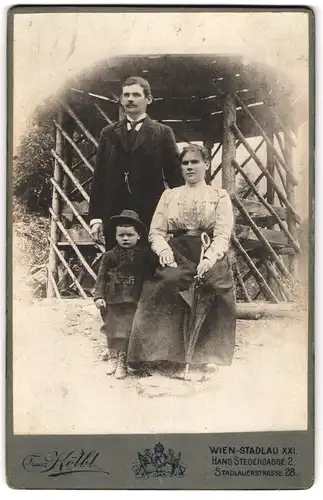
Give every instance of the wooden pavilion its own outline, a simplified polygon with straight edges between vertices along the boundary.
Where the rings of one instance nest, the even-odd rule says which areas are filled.
[[[208,148],[213,161],[208,182],[219,182],[230,193],[236,216],[235,232],[232,236],[233,262],[237,300],[242,302],[267,301],[275,303],[292,302],[297,278],[297,255],[300,251],[297,235],[300,219],[295,208],[295,187],[297,183],[293,171],[293,153],[298,125],[293,106],[293,87],[286,77],[261,64],[251,64],[238,57],[214,55],[198,56],[168,55],[113,57],[72,81],[60,96],[60,108],[54,123],[56,131],[56,145],[52,153],[54,161],[54,172],[51,181],[53,188],[51,215],[50,246],[47,296],[61,298],[75,296],[87,297],[91,296],[100,256],[105,249],[91,240],[88,216],[89,195],[100,131],[106,125],[119,119],[123,112],[119,100],[122,83],[128,76],[142,76],[150,82],[154,99],[148,110],[151,117],[171,126],[179,143],[201,142]],[[241,195],[236,188],[239,178],[246,188]],[[239,153],[242,149],[247,157],[239,162]],[[247,171],[251,164],[254,175]]]

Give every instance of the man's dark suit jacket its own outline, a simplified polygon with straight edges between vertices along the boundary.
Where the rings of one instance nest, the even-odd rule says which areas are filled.
[[[180,168],[179,155],[173,131],[170,127],[159,123],[147,116],[138,132],[132,148],[127,146],[127,128],[125,119],[104,128],[101,133],[97,155],[92,187],[89,210],[90,219],[101,218],[103,222],[106,240],[111,238],[108,221],[111,216],[118,214],[124,209],[131,209],[136,211],[148,230],[154,212],[160,197],[165,188],[165,180],[170,189],[183,184]],[[125,181],[125,172],[128,172],[128,180],[131,193],[130,195]]]

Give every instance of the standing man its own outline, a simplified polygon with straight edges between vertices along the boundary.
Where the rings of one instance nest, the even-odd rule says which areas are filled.
[[[149,83],[141,77],[130,77],[124,82],[122,90],[121,103],[126,113],[126,118],[104,128],[101,133],[97,155],[89,207],[90,224],[93,240],[99,242],[104,234],[107,250],[114,245],[113,235],[109,232],[108,219],[126,209],[134,210],[138,213],[140,218],[148,229],[154,212],[160,197],[165,188],[165,182],[171,188],[181,185],[183,182],[180,170],[179,154],[172,129],[151,119],[146,113],[147,106],[152,102],[152,97]]]

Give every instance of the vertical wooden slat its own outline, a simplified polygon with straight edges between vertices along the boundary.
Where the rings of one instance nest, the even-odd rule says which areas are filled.
[[[63,142],[63,156],[66,163],[68,167],[72,168],[74,151],[72,144],[64,137]],[[68,116],[68,119],[64,121],[63,127],[66,132],[67,136],[73,138],[73,134],[75,129],[75,123],[73,119]],[[70,179],[64,170],[63,172],[62,187],[63,192],[69,195],[72,188],[72,184]],[[62,289],[67,288],[67,276],[65,273],[61,280],[61,285]],[[71,227],[72,222],[65,218],[64,223],[66,227]],[[66,258],[68,257],[68,251],[62,251],[62,255]],[[64,209],[63,200],[61,200],[62,213]],[[57,190],[60,188],[57,184]]]
[[[48,277],[48,278],[52,285],[55,292],[55,294],[56,298],[61,299],[61,296],[57,285],[52,273],[51,272],[47,265]]]
[[[295,208],[296,202],[295,189],[294,185],[293,180],[287,172],[286,177],[286,190],[287,198],[290,204]],[[293,143],[289,140],[289,136],[284,134],[285,144],[285,154],[286,162],[290,170],[293,171]],[[298,279],[298,261],[296,255],[290,255],[289,258],[289,270],[294,280]],[[289,231],[296,241],[297,239],[297,226],[295,221],[291,213],[288,209],[288,213],[287,222]]]
[[[275,180],[275,167],[273,150],[269,147],[267,143],[266,143],[267,165],[267,169],[268,171],[271,175],[274,180]],[[267,180],[267,201],[268,203],[273,205],[275,200],[275,191],[273,185]],[[274,136],[273,129],[271,124],[269,124],[267,132],[268,137],[272,143],[273,141],[274,143]]]
[[[203,141],[203,145],[208,151],[209,160],[210,164],[208,169],[206,173],[205,180],[207,184],[211,184],[212,177],[211,173],[212,155],[212,148],[213,150],[214,143],[210,141]]]
[[[234,93],[227,93],[224,98],[223,119],[223,138],[222,161],[222,187],[227,190],[229,194],[235,193],[235,170],[232,164],[232,160],[235,159],[236,151],[236,138],[232,128],[236,123],[236,106]]]
[[[51,274],[56,283],[58,280],[58,258],[56,252],[51,245],[49,251],[48,270],[50,276]],[[59,229],[57,224],[53,217],[51,217],[50,230],[50,239],[56,244],[59,237]],[[56,129],[56,141],[55,150],[58,156],[63,157],[63,138],[60,130]],[[61,185],[63,177],[63,172],[60,164],[55,158],[54,167],[54,172],[53,176],[58,185]],[[52,208],[54,212],[60,215],[60,199],[59,194],[55,188],[53,188],[52,201]],[[55,290],[50,279],[48,279],[47,286],[47,297],[52,298],[56,296]],[[58,116],[58,121],[61,125],[63,121],[63,109],[60,108]]]

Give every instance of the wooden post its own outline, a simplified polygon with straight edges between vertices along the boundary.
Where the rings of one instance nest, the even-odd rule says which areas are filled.
[[[203,141],[203,145],[208,151],[208,153],[210,164],[209,168],[206,173],[205,180],[207,184],[211,184],[212,176],[211,167],[212,169],[212,151],[214,144],[214,142],[210,141]]]
[[[73,147],[70,142],[68,142],[65,137],[63,140],[63,157],[66,163],[70,169],[72,169],[73,161]],[[68,197],[70,196],[71,184],[70,179],[67,174],[63,172],[62,188],[64,192]],[[64,124],[65,129],[67,136],[73,138],[74,124],[73,120],[69,119]],[[61,203],[63,204],[63,200]]]
[[[290,170],[293,171],[293,145],[288,135],[284,133],[285,150],[285,154],[286,162]],[[290,204],[295,208],[296,202],[295,189],[293,181],[288,173],[286,175],[286,190],[287,198]],[[289,258],[289,271],[292,276],[294,281],[298,279],[298,261],[296,255],[290,255]],[[295,221],[289,209],[288,211],[287,222],[289,231],[295,240],[298,240],[297,230],[297,226]]]
[[[56,283],[58,279],[58,257],[51,244],[49,252],[48,271]],[[50,239],[56,244],[59,237],[59,229],[57,224],[53,217],[51,217],[50,230]],[[63,175],[62,169],[57,159],[55,159],[54,166],[54,172],[53,176],[57,184],[61,186]],[[57,155],[61,157],[63,153],[63,138],[61,133],[56,127],[56,144],[55,148]],[[52,208],[55,213],[60,214],[60,198],[59,194],[55,188],[53,188],[52,201]],[[50,298],[57,297],[51,279],[48,278],[47,285],[47,297]],[[63,121],[63,111],[60,107],[58,118],[58,121],[61,125]]]
[[[268,171],[271,175],[274,180],[275,178],[275,169],[274,156],[272,148],[269,147],[267,143],[266,144],[267,167]],[[266,199],[269,204],[274,205],[275,197],[275,191],[273,185],[267,180],[267,195]],[[274,142],[274,136],[272,124],[270,124],[269,129],[267,133],[269,138],[271,142]],[[268,226],[269,228],[273,226]]]
[[[227,93],[224,98],[223,119],[223,138],[222,161],[222,187],[227,190],[229,194],[235,193],[235,170],[232,164],[232,160],[235,159],[236,151],[236,138],[231,126],[236,125],[236,106],[234,93]]]

